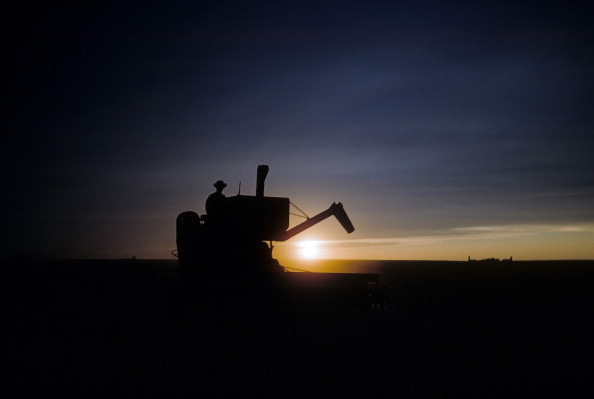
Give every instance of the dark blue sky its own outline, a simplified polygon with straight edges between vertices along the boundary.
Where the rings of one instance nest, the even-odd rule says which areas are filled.
[[[333,201],[343,201],[357,231],[348,237],[333,225],[308,232],[307,238],[347,241],[327,245],[346,246],[349,251],[332,253],[339,257],[442,258],[457,256],[443,248],[455,248],[463,259],[478,246],[476,257],[508,256],[506,241],[533,238],[524,257],[538,257],[537,249],[548,243],[543,234],[573,232],[571,237],[555,235],[559,253],[548,257],[594,257],[589,247],[594,233],[594,58],[594,8],[591,2],[326,2],[94,2],[3,6],[2,128],[8,139],[2,150],[2,183],[7,192],[2,211],[2,256],[21,250],[36,256],[122,257],[127,253],[146,258],[167,257],[175,246],[174,225],[176,215],[185,209],[203,213],[203,203],[218,178],[228,182],[227,196],[236,194],[240,180],[244,194],[254,194],[256,165],[270,164],[267,195],[287,196],[311,215],[326,208]],[[497,254],[483,232],[498,231]],[[420,244],[411,250],[411,240]]]

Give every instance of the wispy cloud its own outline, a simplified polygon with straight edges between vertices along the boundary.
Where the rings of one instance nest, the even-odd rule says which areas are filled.
[[[346,240],[331,240],[319,241],[319,246],[328,249],[344,249],[392,247],[429,246],[451,242],[508,239],[531,236],[558,234],[583,233],[594,233],[594,224],[559,225],[541,224],[524,224],[520,225],[503,225],[462,227],[445,230],[437,234],[400,237],[369,238]],[[299,246],[299,242],[293,244]]]

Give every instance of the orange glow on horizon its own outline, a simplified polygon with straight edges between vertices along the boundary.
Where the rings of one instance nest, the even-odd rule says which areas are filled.
[[[462,261],[468,259],[483,259],[490,258],[507,259],[511,257],[515,260],[553,260],[594,259],[594,250],[591,244],[594,239],[594,226],[589,224],[568,226],[532,225],[494,226],[454,229],[442,232],[442,234],[380,238],[362,238],[348,237],[336,240],[322,240],[311,237],[300,241],[284,243],[277,246],[274,256],[288,265],[292,260],[336,259],[351,260],[445,260]]]

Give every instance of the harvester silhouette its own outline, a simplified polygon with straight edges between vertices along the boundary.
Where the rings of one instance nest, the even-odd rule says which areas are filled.
[[[332,203],[329,208],[289,229],[290,198],[264,196],[264,183],[269,170],[268,165],[259,165],[257,171],[257,187],[255,196],[238,195],[226,198],[220,192],[224,186],[223,181],[215,182],[217,202],[216,206],[207,204],[207,214],[200,216],[194,211],[186,211],[179,214],[176,221],[176,238],[180,277],[184,281],[192,284],[195,289],[204,290],[209,289],[209,296],[218,291],[225,298],[233,297],[234,293],[241,292],[244,298],[262,297],[262,293],[274,293],[279,295],[265,297],[271,301],[289,298],[291,303],[330,304],[350,304],[378,307],[379,274],[290,272],[290,268],[281,266],[272,255],[274,241],[286,241],[331,216],[335,216],[347,233],[353,232],[354,228],[341,203]]]

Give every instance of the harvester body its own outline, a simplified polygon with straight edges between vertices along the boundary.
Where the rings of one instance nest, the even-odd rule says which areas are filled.
[[[195,269],[202,273],[213,268],[218,269],[231,269],[235,272],[243,272],[270,267],[277,264],[272,257],[272,241],[285,241],[291,238],[331,216],[336,216],[347,232],[351,234],[354,228],[341,203],[333,203],[329,208],[297,225],[289,229],[290,202],[289,198],[264,196],[264,183],[269,167],[261,164],[258,168],[257,192],[255,196],[239,195],[225,198],[220,214],[214,215],[208,214],[200,216],[192,211],[182,212],[177,219],[177,249],[180,265],[184,270]]]
[[[224,199],[223,211],[216,215],[208,214],[200,216],[195,211],[187,211],[179,214],[176,221],[176,231],[177,253],[181,278],[189,281],[228,286],[254,292],[275,286],[287,288],[293,282],[314,282],[315,278],[304,277],[302,272],[298,278],[291,278],[298,273],[290,273],[272,257],[273,241],[286,241],[331,216],[335,216],[349,234],[354,228],[341,203],[333,203],[329,208],[289,229],[290,202],[289,198],[264,196],[264,181],[268,172],[268,166],[261,164],[258,168],[257,190],[255,196],[238,195]],[[361,277],[362,283],[378,282],[378,275],[367,275]],[[339,279],[340,273],[330,273],[334,280]],[[354,275],[349,275],[347,280],[352,283]],[[318,275],[320,273],[306,273]],[[331,277],[325,276],[327,281]]]

